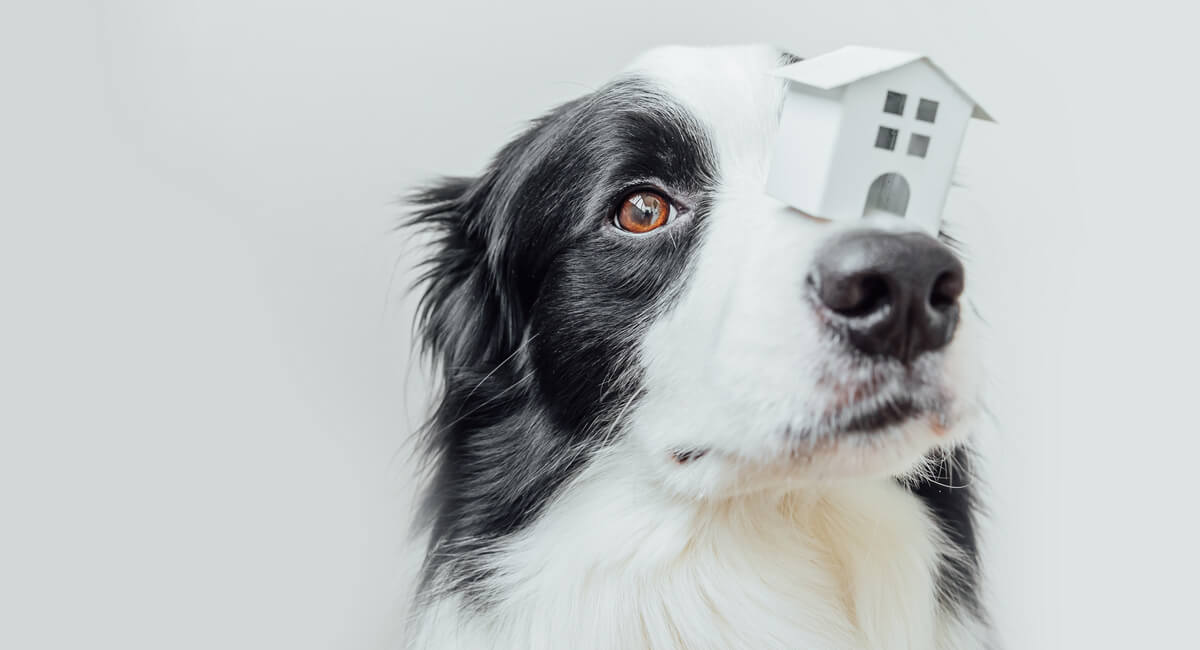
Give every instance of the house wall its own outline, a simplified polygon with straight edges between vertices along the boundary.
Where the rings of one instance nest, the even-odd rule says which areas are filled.
[[[911,194],[905,217],[916,221],[932,232],[936,232],[964,133],[974,104],[925,62],[918,61],[891,71],[851,84],[844,89],[841,127],[819,213],[830,218],[853,219],[862,217],[869,187],[874,180],[884,173],[898,173],[908,181]],[[921,97],[939,101],[935,123],[917,121],[915,115]],[[907,94],[903,116],[882,112],[888,90]],[[899,130],[895,149],[891,151],[874,146],[879,126],[887,126]],[[931,136],[925,158],[907,154],[910,139],[914,133]]]
[[[820,207],[824,200],[842,119],[841,89],[830,91],[811,90],[789,82],[789,89],[780,117],[780,123],[767,182],[767,190],[769,194],[808,214],[820,216]]]

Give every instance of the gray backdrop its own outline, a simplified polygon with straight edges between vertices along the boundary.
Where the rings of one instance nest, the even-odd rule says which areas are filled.
[[[0,5],[0,546],[0,646],[11,648],[393,648],[409,550],[403,533],[413,489],[405,435],[421,417],[427,375],[409,356],[409,241],[393,232],[400,194],[433,174],[472,174],[525,120],[604,81],[640,51],[660,43],[709,44],[770,41],[809,56],[850,42],[924,51],[945,63],[1000,121],[970,127],[949,209],[969,247],[971,283],[988,322],[995,426],[984,433],[994,497],[989,554],[996,619],[1011,648],[1174,647],[1196,565],[1188,467],[1198,448],[1192,404],[1195,360],[1194,236],[1197,129],[1190,16],[1164,2],[1118,4],[925,0],[678,2],[403,2],[378,0],[5,2]]]

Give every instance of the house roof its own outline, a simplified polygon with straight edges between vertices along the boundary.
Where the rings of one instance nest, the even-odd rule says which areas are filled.
[[[830,90],[918,61],[924,61],[974,104],[972,117],[988,121],[995,121],[969,94],[943,70],[929,58],[915,53],[860,46],[846,46],[832,52],[784,66],[775,70],[773,74],[810,87],[826,90]]]

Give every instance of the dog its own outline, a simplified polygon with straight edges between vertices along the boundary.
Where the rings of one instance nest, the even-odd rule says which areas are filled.
[[[440,370],[438,400],[424,433],[429,486],[418,524],[428,544],[408,631],[408,647],[424,649],[717,649],[980,648],[994,645],[983,602],[969,434],[982,409],[975,317],[965,306],[964,268],[947,237],[932,238],[898,216],[832,223],[807,216],[763,194],[784,87],[769,71],[798,58],[770,46],[709,48],[661,47],[643,55],[613,81],[544,115],[506,146],[479,177],[445,179],[416,193],[410,224],[431,234],[418,319],[423,346]]]

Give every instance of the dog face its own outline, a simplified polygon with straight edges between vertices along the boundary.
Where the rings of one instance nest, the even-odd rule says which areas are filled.
[[[427,344],[442,362],[446,393],[430,429],[432,448],[440,456],[436,538],[471,525],[502,533],[517,528],[598,452],[615,450],[629,458],[628,472],[654,489],[710,498],[779,486],[911,473],[935,450],[955,446],[977,406],[969,314],[959,308],[963,268],[945,246],[898,217],[833,224],[800,213],[763,194],[783,93],[782,82],[767,73],[790,58],[767,46],[711,49],[665,48],[646,54],[616,81],[547,115],[505,148],[481,178],[450,181],[425,193],[417,220],[439,232],[422,313]]]
[[[957,305],[962,286],[962,268],[945,247],[898,218],[874,218],[855,224],[831,224],[800,214],[762,195],[782,89],[764,74],[780,60],[755,49],[734,50],[663,50],[652,52],[634,66],[699,119],[716,162],[701,212],[684,204],[685,216],[660,228],[669,247],[672,228],[701,230],[687,267],[670,275],[680,286],[678,297],[655,312],[640,343],[643,390],[629,424],[630,444],[639,445],[656,476],[675,490],[711,495],[791,483],[903,474],[916,468],[932,449],[952,445],[963,437],[966,422],[976,409],[970,326]]]

